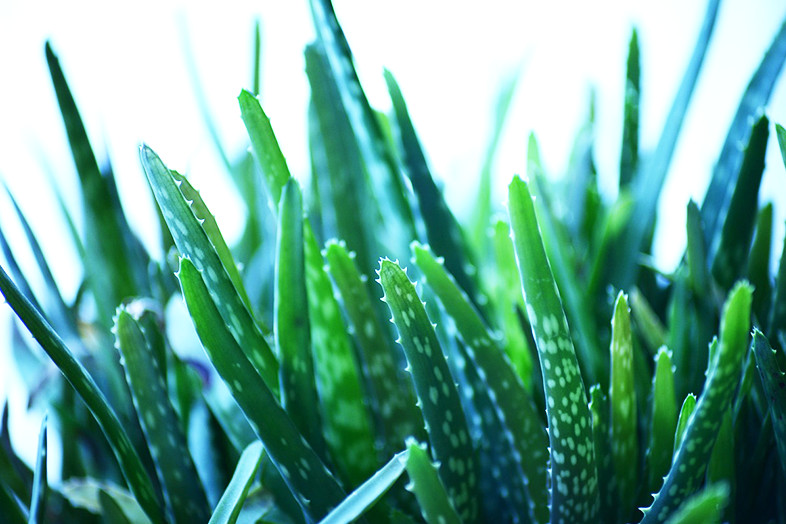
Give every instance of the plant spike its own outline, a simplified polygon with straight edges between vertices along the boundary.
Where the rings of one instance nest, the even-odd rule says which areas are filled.
[[[210,513],[205,493],[188,449],[187,440],[167,393],[163,373],[138,322],[125,307],[121,306],[117,311],[114,329],[117,346],[134,405],[161,483],[170,519],[178,524],[206,520]]]
[[[204,348],[214,367],[228,387],[255,432],[262,442],[269,456],[308,519],[317,520],[329,513],[345,496],[341,487],[300,433],[271,390],[259,375],[231,333],[213,300],[201,273],[188,258],[181,257],[178,275],[188,309]]]
[[[548,437],[533,403],[507,357],[489,332],[479,314],[445,268],[440,260],[435,258],[430,249],[414,241],[411,247],[415,262],[423,274],[427,285],[436,293],[448,314],[452,317],[465,344],[469,359],[468,366],[475,367],[485,387],[504,432],[504,438],[515,463],[527,477],[529,496],[532,503],[532,517],[535,522],[545,522],[548,518],[547,474],[546,470]]]
[[[10,306],[79,395],[103,431],[120,467],[123,476],[149,518],[156,524],[164,522],[162,503],[128,435],[104,395],[86,370],[42,316],[21,293],[2,268],[0,268],[0,290]]]
[[[509,211],[512,237],[516,251],[523,293],[541,365],[547,406],[550,452],[550,494],[551,522],[594,522],[599,511],[598,474],[594,452],[591,418],[586,393],[559,295],[543,245],[532,199],[527,183],[516,176],[509,186]]]
[[[433,457],[439,464],[439,475],[456,510],[462,520],[472,522],[477,518],[479,501],[475,491],[477,484],[477,467],[475,453],[469,438],[467,423],[457,390],[433,326],[426,313],[425,306],[417,294],[412,283],[398,264],[388,259],[381,259],[378,280],[385,293],[384,298],[392,313],[392,319],[399,331],[399,342],[404,349],[425,422]]]
[[[752,295],[752,288],[746,283],[740,282],[730,292],[722,313],[720,331],[720,341],[716,351],[710,350],[711,357],[704,389],[693,413],[688,420],[684,435],[675,456],[669,473],[650,507],[643,510],[644,516],[642,523],[647,524],[662,522],[688,498],[699,486],[722,420],[723,411],[731,404],[735,388],[741,376],[742,360],[746,350],[749,333]]]
[[[646,459],[647,482],[645,488],[650,493],[658,489],[663,478],[668,473],[675,447],[674,442],[678,418],[675,393],[674,374],[670,351],[665,347],[661,347],[655,358],[655,370],[653,374],[651,419],[649,430],[649,441]]]
[[[619,493],[618,520],[627,522],[630,518],[638,484],[638,452],[636,396],[634,386],[633,359],[633,344],[630,321],[630,314],[626,297],[621,290],[616,299],[612,320],[611,351],[610,406],[611,410],[611,448]]]

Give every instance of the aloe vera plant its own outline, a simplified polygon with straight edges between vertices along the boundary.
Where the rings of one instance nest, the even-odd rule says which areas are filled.
[[[383,73],[394,111],[388,116],[372,108],[355,71],[352,52],[329,0],[310,0],[316,40],[304,50],[311,93],[309,132],[311,178],[294,177],[254,88],[237,98],[251,154],[221,156],[249,211],[244,235],[236,245],[228,243],[196,186],[145,144],[139,148],[140,166],[158,208],[164,258],[158,259],[142,247],[119,200],[113,175],[100,169],[57,57],[47,43],[46,56],[81,184],[85,230],[70,229],[85,272],[75,300],[62,297],[41,246],[21,207],[11,198],[36,262],[33,268],[20,267],[11,244],[0,229],[0,292],[45,354],[17,335],[12,342],[17,364],[32,382],[31,402],[47,403],[34,465],[24,464],[9,440],[6,410],[0,426],[0,514],[6,522],[373,522],[471,523],[476,522],[780,522],[786,520],[786,399],[784,392],[786,309],[786,255],[772,273],[774,206],[758,202],[771,121],[761,113],[786,58],[785,21],[742,97],[703,201],[686,206],[686,254],[674,272],[663,274],[641,260],[652,252],[656,204],[714,28],[720,2],[711,0],[685,75],[654,152],[645,152],[639,141],[642,41],[635,29],[629,41],[618,197],[601,195],[592,157],[591,119],[584,128],[565,179],[546,176],[534,134],[521,155],[529,160],[526,177],[510,176],[506,211],[491,207],[491,152],[479,180],[477,209],[466,223],[458,219],[440,191],[401,88],[390,70]],[[517,81],[503,87],[490,152],[496,147]],[[47,436],[60,439],[65,458],[59,472],[49,476]],[[171,341],[183,330],[194,331],[198,352],[185,352]],[[774,130],[786,165],[786,131],[776,123]],[[186,324],[163,312],[185,302]],[[40,277],[45,291],[34,292],[29,280]]]

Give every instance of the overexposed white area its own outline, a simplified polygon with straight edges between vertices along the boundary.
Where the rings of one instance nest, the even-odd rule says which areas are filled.
[[[238,236],[243,210],[213,146],[200,112],[187,56],[194,57],[196,73],[225,148],[231,155],[244,151],[248,142],[235,99],[242,88],[251,88],[253,23],[261,20],[263,51],[261,101],[271,120],[293,174],[304,180],[308,175],[306,116],[308,93],[302,49],[314,37],[307,2],[237,1],[224,4],[145,0],[123,3],[77,0],[71,2],[4,0],[0,5],[0,175],[16,197],[39,236],[65,297],[73,297],[79,278],[77,260],[53,195],[58,190],[81,224],[75,171],[44,58],[44,40],[52,40],[101,163],[111,159],[128,217],[151,252],[158,254],[153,207],[137,157],[138,143],[148,142],[169,166],[187,173],[200,189],[230,241]],[[390,105],[382,79],[383,66],[397,77],[436,176],[444,183],[448,200],[459,217],[469,217],[478,175],[491,130],[496,98],[505,78],[520,67],[522,72],[494,169],[495,199],[500,204],[513,173],[525,173],[527,135],[536,132],[547,171],[557,177],[565,170],[573,137],[586,118],[591,87],[597,92],[596,160],[602,187],[610,199],[616,191],[627,45],[633,25],[638,26],[642,67],[641,153],[654,147],[694,45],[706,7],[705,2],[663,1],[446,2],[336,0],[336,10],[355,54],[358,70],[373,105],[385,111]],[[782,0],[725,0],[671,167],[660,206],[656,258],[664,271],[673,268],[685,248],[685,209],[689,198],[700,202],[740,96],[786,14]],[[24,418],[24,394],[7,348],[10,309],[0,308],[0,398],[7,394],[12,402],[12,423],[16,448],[26,457],[33,458],[40,413]],[[785,173],[776,142],[771,140],[763,185],[766,198],[777,199],[775,245],[778,252],[783,236]],[[33,264],[3,193],[0,197],[0,222],[15,241],[22,266]],[[772,121],[786,124],[786,82],[780,79],[767,111]]]

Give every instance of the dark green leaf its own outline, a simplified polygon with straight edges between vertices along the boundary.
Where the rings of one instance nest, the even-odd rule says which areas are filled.
[[[772,349],[768,341],[760,331],[754,329],[753,344],[753,350],[768,402],[782,472],[786,475],[786,374],[780,370],[776,357],[776,351]]]
[[[34,477],[33,482],[33,488],[28,524],[42,524],[46,516],[48,493],[49,489],[47,477],[47,416],[45,415],[42,421],[39,438]]]
[[[427,524],[459,524],[465,520],[459,517],[458,513],[449,499],[448,493],[437,471],[443,468],[433,463],[429,460],[425,446],[418,443],[414,440],[409,440],[407,444],[408,448],[408,454],[406,464],[406,469],[411,481],[408,489],[414,493],[419,503],[424,518]]]
[[[640,66],[638,36],[636,29],[634,29],[629,42],[626,75],[623,129],[619,181],[619,188],[624,189],[630,185],[636,173],[638,162],[639,124],[640,74]]]

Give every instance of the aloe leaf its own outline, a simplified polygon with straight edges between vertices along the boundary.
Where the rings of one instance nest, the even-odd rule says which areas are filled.
[[[467,520],[460,518],[449,497],[448,492],[441,479],[438,470],[444,469],[441,465],[432,463],[429,459],[425,446],[410,438],[407,444],[408,455],[406,462],[406,469],[411,481],[407,488],[415,494],[420,506],[422,514],[427,524],[458,524]]]
[[[274,317],[274,331],[277,353],[280,360],[280,381],[282,396],[282,404],[300,432],[319,455],[324,456],[324,441],[321,430],[322,426],[319,413],[309,326],[309,312],[305,278],[302,198],[296,180],[290,179],[283,188],[280,202],[276,254]]]
[[[113,524],[136,524],[129,520],[121,505],[110,495],[106,491],[98,490],[98,498],[100,506],[100,513],[106,522],[110,522]]]
[[[471,254],[464,242],[460,225],[448,207],[443,195],[434,181],[412,122],[404,99],[400,89],[392,74],[386,70],[385,78],[392,101],[400,133],[404,160],[413,190],[418,200],[419,209],[425,226],[428,243],[437,255],[444,257],[446,267],[477,307],[477,286],[470,271],[473,267]]]
[[[209,520],[210,524],[235,524],[252,483],[264,455],[264,449],[261,442],[257,441],[248,445],[243,451],[230,481]]]
[[[137,238],[133,234],[123,214],[114,179],[111,174],[102,175],[87,136],[83,123],[56,56],[48,41],[45,48],[47,62],[82,189],[83,206],[85,213],[85,235],[87,256],[84,260],[94,296],[98,304],[98,314],[107,325],[111,325],[111,312],[125,298],[136,294],[147,287],[147,257]]]
[[[322,204],[320,211],[324,236],[342,238],[351,250],[357,253],[358,262],[364,274],[370,275],[376,264],[378,256],[378,244],[385,241],[375,233],[382,221],[351,126],[348,115],[344,112],[333,72],[323,51],[314,45],[307,47],[305,53],[307,74],[311,88],[311,148],[315,171],[314,175]]]
[[[0,510],[8,523],[9,524],[23,524],[29,521],[25,510],[28,508],[23,508],[20,502],[14,495],[11,488],[2,480],[0,480]]]
[[[722,520],[723,512],[729,500],[729,489],[727,485],[723,483],[717,483],[705,488],[700,492],[692,496],[667,520],[667,524],[690,524],[699,522],[707,524],[719,524]]]
[[[784,238],[783,246],[781,251],[781,255],[775,279],[775,286],[767,324],[768,328],[767,333],[769,337],[774,339],[786,329],[786,238]]]
[[[618,494],[618,479],[615,473],[612,450],[610,439],[611,430],[610,425],[610,409],[608,397],[604,394],[602,388],[597,384],[590,387],[590,401],[589,406],[592,417],[592,424],[593,438],[597,460],[599,484],[599,496],[600,502],[599,521],[606,522],[614,522],[618,520],[619,510],[617,506]]]
[[[453,319],[466,346],[470,359],[468,366],[476,367],[481,380],[489,394],[494,410],[504,429],[503,435],[507,444],[511,448],[513,460],[526,476],[532,505],[532,517],[537,522],[545,522],[548,518],[548,498],[546,469],[548,440],[545,430],[533,404],[521,381],[497,341],[490,334],[477,311],[443,266],[442,261],[435,258],[429,248],[414,242],[412,248],[415,262],[422,272],[428,285],[437,295],[448,313]]]
[[[19,458],[14,451],[10,438],[9,425],[9,412],[8,399],[4,400],[2,414],[0,417],[0,478],[4,487],[8,490],[14,500],[29,500],[31,497],[31,492],[33,473],[24,461]],[[16,501],[14,506],[18,507]]]
[[[403,372],[402,367],[398,366],[395,352],[399,349],[390,345],[386,334],[376,320],[374,309],[363,277],[355,264],[354,253],[350,253],[343,242],[328,241],[324,254],[330,273],[343,303],[352,332],[357,343],[369,392],[366,397],[377,424],[377,436],[384,444],[383,449],[390,453],[403,445],[407,437],[425,438],[422,415],[417,408],[411,380]]]
[[[682,444],[689,420],[695,409],[696,405],[696,395],[691,393],[686,396],[682,404],[677,420],[674,437],[674,445],[672,453],[672,462]]]
[[[415,237],[414,219],[408,198],[409,194],[392,153],[388,147],[380,124],[371,108],[356,74],[350,49],[336,16],[330,0],[310,0],[310,6],[319,45],[330,68],[343,112],[349,120],[351,130],[370,183],[380,197],[376,202],[386,228],[397,231],[391,238],[411,239]],[[404,253],[407,245],[393,247],[399,252]]]
[[[271,389],[260,376],[233,336],[213,300],[201,273],[190,259],[181,257],[178,275],[188,309],[204,348],[214,367],[228,387],[255,432],[262,441],[268,454],[308,518],[316,520],[328,513],[345,497],[343,491],[311,447],[306,442],[298,431],[292,420],[277,401]]]
[[[505,338],[504,348],[507,354],[527,390],[531,392],[533,388],[533,373],[534,369],[533,352],[526,338],[526,334],[522,326],[520,312],[524,310],[525,306],[518,288],[519,279],[514,250],[510,237],[510,228],[507,222],[500,219],[493,225],[493,238],[495,267],[494,271],[495,281],[490,298],[496,310]]]
[[[768,119],[763,116],[754,124],[744,156],[735,188],[728,206],[720,237],[719,244],[712,260],[712,274],[724,290],[728,290],[737,278],[743,275],[748,258],[756,217],[759,189],[763,173],[768,131]]]
[[[635,28],[630,37],[627,59],[623,125],[619,180],[619,188],[622,189],[630,185],[636,172],[638,163],[639,121],[640,79],[640,66],[638,34]]]
[[[378,466],[370,412],[362,382],[361,371],[328,275],[325,269],[325,263],[311,228],[307,227],[305,233],[306,282],[308,289],[308,303],[314,347],[314,357],[317,363],[316,370],[317,387],[323,414],[323,429],[330,453],[343,479],[351,486],[357,486],[372,474]],[[397,444],[400,450],[404,440]],[[384,351],[384,345],[377,350]],[[402,394],[397,391],[393,395]]]
[[[45,522],[47,506],[48,492],[49,489],[47,479],[47,416],[45,415],[42,421],[38,445],[33,483],[33,487],[28,524],[40,524]]]
[[[784,385],[786,381],[786,375],[780,370],[776,357],[776,351],[772,349],[768,341],[760,331],[754,328],[753,339],[753,350],[756,360],[757,367],[767,396],[782,473],[786,474],[786,389]]]
[[[658,349],[666,344],[668,336],[666,328],[649,303],[646,298],[638,289],[634,288],[630,295],[630,301],[632,317],[639,333],[643,341],[650,351],[650,354],[654,354]]]
[[[591,419],[585,387],[579,371],[578,363],[557,287],[547,258],[527,183],[516,176],[509,186],[509,210],[511,229],[528,316],[540,359],[547,405],[550,453],[550,492],[551,522],[558,522],[562,519],[574,522],[594,522],[599,510],[598,472],[595,460]],[[581,488],[573,483],[575,479],[583,479]]]
[[[353,522],[372,507],[391,487],[400,477],[404,471],[409,457],[409,450],[405,449],[393,456],[393,458],[350,494],[332,511],[319,524],[339,524]]]
[[[475,491],[477,484],[477,464],[458,392],[433,326],[412,283],[398,264],[383,258],[380,263],[379,282],[385,292],[384,299],[392,312],[392,319],[399,332],[399,341],[404,349],[429,437],[433,458],[440,463],[439,475],[456,510],[463,520],[474,520],[478,513],[478,501]]]
[[[273,208],[275,208],[280,199],[282,190],[290,177],[290,173],[285,160],[275,136],[269,119],[263,110],[257,98],[250,92],[242,90],[238,98],[242,117],[250,139],[254,155],[266,180]]]
[[[739,104],[711,178],[701,209],[705,225],[706,241],[711,254],[719,242],[721,231],[721,225],[725,217],[739,175],[744,153],[738,144],[747,144],[753,131],[752,124],[753,119],[757,118],[769,99],[786,57],[786,22],[785,20],[752,77]]]
[[[649,442],[647,452],[647,481],[646,488],[650,493],[657,490],[670,467],[675,448],[674,441],[678,418],[675,393],[674,374],[670,351],[663,346],[658,352],[655,358],[655,370],[653,375],[652,396],[652,412],[649,430]]]
[[[187,178],[174,170],[169,171],[179,189],[205,233],[242,301],[249,311],[253,311],[240,273],[230,250],[220,231],[214,216],[209,210],[201,197],[200,193],[191,185]]]
[[[611,449],[613,457],[616,478],[619,486],[619,519],[623,521],[629,520],[638,481],[638,466],[637,409],[634,385],[633,358],[633,344],[630,321],[630,313],[626,296],[620,291],[616,300],[612,319],[611,352],[610,406],[611,410]]]
[[[631,220],[622,237],[616,245],[614,270],[609,273],[613,283],[619,288],[629,288],[638,270],[638,252],[649,247],[644,245],[646,239],[651,233],[661,190],[671,161],[678,137],[705,55],[715,24],[720,0],[710,0],[698,38],[683,78],[668,115],[654,152],[646,165],[641,166],[641,171],[632,186],[637,212],[631,216]]]
[[[162,372],[140,326],[128,310],[122,307],[117,310],[115,325],[116,344],[122,356],[122,362],[135,407],[160,479],[169,513],[174,522],[181,523],[206,520],[209,514],[206,496],[188,449],[186,438],[173,407],[168,398]]]
[[[84,509],[98,515],[102,514],[103,503],[101,494],[110,497],[121,510],[127,520],[135,524],[147,524],[151,522],[142,509],[137,501],[130,492],[110,482],[100,481],[90,477],[86,478],[71,478],[63,481],[61,488],[62,495],[75,507]]]
[[[146,514],[156,523],[163,521],[162,505],[153,487],[152,482],[121,423],[93,379],[42,316],[21,293],[1,267],[0,269],[0,290],[11,307],[82,399],[103,431],[114,453],[124,477]]]
[[[230,332],[271,390],[278,393],[278,363],[270,348],[243,302],[210,240],[180,189],[181,185],[175,175],[163,164],[158,156],[147,146],[141,146],[140,151],[141,161],[151,187],[180,253],[191,258],[197,269],[204,272],[212,298]]]
[[[723,410],[729,406],[741,375],[743,357],[747,346],[752,296],[752,288],[746,283],[738,283],[730,292],[721,317],[720,340],[716,351],[711,351],[711,358],[704,390],[696,405],[695,410],[688,420],[684,435],[675,456],[669,473],[651,506],[644,510],[644,523],[662,522],[698,488],[703,477],[722,419]]]
[[[770,276],[770,269],[773,220],[773,206],[771,202],[760,209],[756,220],[755,234],[753,239],[747,264],[747,277],[754,287],[753,310],[756,317],[763,324],[769,320],[770,304],[772,296],[772,288]]]
[[[560,309],[565,308],[562,316],[568,315],[576,325],[576,329],[571,332],[581,358],[580,365],[590,382],[606,382],[608,374],[606,363],[601,357],[601,353],[594,349],[598,347],[596,327],[587,307],[584,289],[579,284],[572,266],[571,254],[572,246],[555,215],[550,211],[552,200],[546,189],[537,143],[534,134],[530,134],[528,146],[528,171],[531,175],[538,198],[542,198],[544,204],[537,210],[537,219],[539,226],[545,233],[539,242],[548,250],[550,264],[553,264],[553,274],[552,278],[559,284],[559,293],[564,294],[564,303],[560,302]]]

